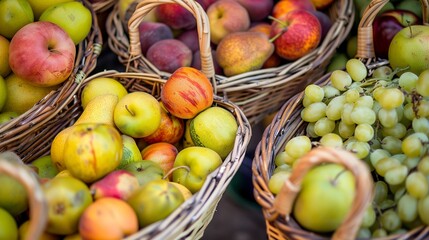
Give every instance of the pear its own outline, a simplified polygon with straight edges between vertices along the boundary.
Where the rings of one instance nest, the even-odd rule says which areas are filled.
[[[64,150],[65,142],[69,134],[76,125],[87,123],[96,123],[105,124],[109,125],[114,126],[113,117],[113,113],[117,103],[118,103],[118,96],[111,94],[104,94],[96,97],[91,100],[73,125],[60,131],[55,137],[51,145],[51,157],[52,161],[59,171],[65,170],[64,157]]]
[[[266,60],[273,54],[275,48],[273,43],[270,40],[267,35],[260,32],[252,32],[248,31],[246,32],[237,32],[229,34],[223,38],[217,47],[216,52],[216,59],[218,63],[223,69],[226,76],[231,76],[255,70],[261,69]]]

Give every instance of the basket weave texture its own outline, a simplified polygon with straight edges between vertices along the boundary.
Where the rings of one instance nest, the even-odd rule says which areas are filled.
[[[85,0],[82,3],[92,12],[92,27],[87,37],[80,43],[77,46],[75,65],[73,71],[67,80],[57,89],[51,92],[26,112],[4,124],[0,125],[0,153],[8,150],[16,153],[25,161],[38,157],[50,149],[50,144],[56,133],[67,126],[71,120],[67,115],[67,110],[75,100],[75,94],[82,84],[82,80],[96,67],[98,57],[101,52],[102,46],[102,37],[94,10],[89,2]]]
[[[247,147],[251,137],[251,129],[250,124],[241,109],[231,102],[218,96],[215,96],[213,105],[221,107],[232,113],[237,121],[238,127],[233,149],[225,159],[220,167],[208,176],[202,188],[165,219],[148,226],[125,239],[200,239],[203,235],[206,228],[212,219],[217,206],[224,192],[243,161]],[[93,79],[101,77],[112,78],[116,79],[124,85],[129,92],[142,91],[150,93],[160,100],[161,88],[166,81],[156,74],[119,72],[115,70],[106,70],[92,75],[84,80],[82,87],[74,96],[75,101],[71,104],[67,110],[67,117],[73,120],[77,120],[83,110],[81,106],[80,96],[84,86]],[[149,82],[153,88],[149,89],[146,86]],[[45,228],[42,220],[39,228]],[[30,162],[36,158],[30,158]],[[48,154],[49,150],[43,153]]]
[[[293,217],[289,217],[290,211],[284,211],[284,205],[289,206],[290,202],[293,201],[295,193],[288,192],[284,189],[295,179],[286,182],[281,192],[276,196],[271,193],[268,187],[268,183],[275,167],[274,159],[277,154],[284,149],[286,143],[295,136],[306,134],[306,129],[307,123],[302,120],[300,114],[303,108],[302,100],[304,96],[304,92],[300,92],[289,99],[285,102],[270,124],[265,130],[261,139],[255,151],[255,155],[252,167],[254,194],[256,200],[262,208],[265,219],[268,238],[281,240],[316,239],[324,240],[329,239],[355,239],[356,234],[363,216],[362,213],[363,209],[357,213],[349,215],[339,229],[331,236],[326,236],[311,232],[299,226]],[[375,17],[388,0],[372,0],[366,9],[359,23],[358,30],[358,41],[356,58],[360,59],[367,67],[369,74],[378,67],[390,64],[386,59],[381,59],[376,57],[374,52],[372,34],[372,24]],[[381,240],[416,239],[429,239],[429,226],[423,225],[402,234],[393,234],[386,237],[374,238]],[[320,152],[312,154],[313,159],[324,158],[328,155],[332,157],[352,160],[357,158],[352,156],[346,157],[342,150],[323,149]],[[372,182],[366,183],[368,187],[360,192],[357,186],[358,198],[364,198],[368,200],[372,193],[371,188],[373,180],[371,176],[365,176],[361,175],[355,175],[358,179],[363,178]],[[315,84],[322,86],[327,85],[330,81],[330,72],[315,81]],[[428,0],[421,0],[424,19],[424,23],[427,24],[428,11]],[[297,169],[293,174],[300,174],[301,169]],[[352,212],[357,210],[357,205],[354,205]]]
[[[92,3],[92,6],[95,12],[98,13],[104,12],[110,9],[118,0],[101,0],[103,1],[98,1],[94,3]]]
[[[177,3],[192,12],[197,21],[197,27],[199,38],[200,53],[203,57],[202,66],[202,71],[214,79],[217,94],[225,97],[238,105],[244,112],[251,124],[258,123],[267,115],[279,109],[286,99],[300,91],[307,85],[323,75],[325,69],[336,50],[349,34],[353,25],[355,12],[352,0],[336,0],[327,11],[332,21],[332,27],[316,49],[307,55],[295,61],[273,68],[269,68],[252,71],[230,77],[214,74],[214,70],[210,44],[210,36],[209,21],[206,13],[196,1],[188,0],[173,0],[145,1],[138,3],[128,23],[128,29],[124,28],[124,24],[120,19],[117,4],[113,9],[106,23],[106,30],[108,34],[108,44],[112,51],[117,54],[119,61],[124,64],[129,71],[155,73],[166,78],[170,73],[160,71],[141,54],[139,43],[138,26],[148,12],[158,5],[166,3]]]

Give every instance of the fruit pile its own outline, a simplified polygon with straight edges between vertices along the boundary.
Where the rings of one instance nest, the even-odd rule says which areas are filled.
[[[201,189],[208,175],[220,166],[233,149],[238,128],[238,123],[234,115],[228,110],[214,103],[213,89],[208,78],[198,70],[190,67],[182,67],[175,71],[163,85],[159,100],[149,93],[141,91],[130,91],[115,78],[105,77],[97,77],[87,82],[81,92],[81,103],[83,111],[74,124],[58,133],[52,142],[50,154],[37,159],[30,164],[38,175],[49,207],[48,224],[44,234],[56,236],[79,236],[85,239],[122,239],[157,221],[164,219]],[[23,206],[18,213],[22,213],[27,209]],[[0,207],[7,207],[0,202]]]
[[[327,10],[334,0],[284,0],[280,1],[268,0],[255,1],[243,0],[198,0],[208,17],[210,28],[210,39],[213,61],[216,73],[221,75],[230,76],[263,68],[277,67],[284,63],[294,61],[302,57],[318,47],[330,28],[332,23]],[[139,25],[140,45],[142,54],[159,70],[171,73],[179,67],[190,66],[201,69],[199,41],[195,17],[189,10],[176,3],[166,3],[158,6],[148,13]],[[121,10],[122,21],[127,22],[124,11],[133,1],[123,0],[118,3]]]
[[[2,0],[0,4],[0,54],[0,124],[18,116],[26,112],[49,93],[59,88],[63,82],[69,78],[75,67],[77,51],[77,45],[85,39],[90,32],[92,25],[92,13],[81,1],[67,0],[44,1],[36,0]]]

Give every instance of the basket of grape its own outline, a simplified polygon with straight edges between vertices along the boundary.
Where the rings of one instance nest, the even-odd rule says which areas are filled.
[[[1,74],[0,83],[0,112],[1,116],[0,133],[0,151],[10,150],[15,152],[24,159],[40,156],[44,152],[49,148],[49,142],[58,131],[70,123],[71,119],[64,118],[64,113],[75,100],[74,95],[82,84],[82,80],[95,68],[102,45],[102,38],[93,8],[88,1],[69,1],[48,7],[48,4],[36,2],[31,6],[29,2],[22,0],[18,1],[10,0],[1,2],[3,8],[10,15],[21,16],[19,22],[14,22],[14,18],[10,18],[2,27],[0,39],[9,46],[7,54],[1,56],[6,63],[7,70]],[[63,18],[66,12],[70,18]]]
[[[374,0],[363,13],[365,17],[360,23],[357,58],[349,59],[344,70],[336,70],[322,77],[286,102],[265,130],[263,136],[256,149],[252,169],[255,200],[261,205],[266,222],[267,233],[270,239],[428,239],[429,211],[429,161],[427,148],[429,123],[427,110],[429,93],[427,89],[429,70],[421,70],[415,73],[413,68],[405,67],[394,67],[390,61],[375,58],[370,35],[361,35],[367,33],[372,33],[371,25],[374,17],[387,1]],[[312,162],[327,155],[334,155],[346,162],[358,160],[367,167],[362,169],[361,176],[356,175],[351,184],[345,176],[341,183],[342,170],[324,169],[313,167],[305,176],[301,176],[303,162]],[[366,184],[361,193],[358,180],[370,176],[371,182]],[[360,205],[356,205],[356,199],[362,200]],[[354,156],[343,155],[344,151]],[[370,198],[366,202],[360,198]]]
[[[223,96],[237,104],[245,113],[251,123],[258,123],[268,114],[279,109],[285,99],[300,91],[311,81],[321,76],[335,51],[347,36],[352,27],[355,13],[353,1],[347,0],[323,1],[280,1],[265,0],[256,2],[246,1],[207,1],[172,0],[168,1],[136,1],[127,9],[122,5],[117,4],[106,22],[109,46],[117,55],[120,62],[130,71],[155,73],[167,78],[176,65],[189,65],[202,69],[209,77],[213,77],[218,95]],[[284,42],[284,46],[291,46],[295,44],[300,51],[289,50],[281,51],[281,32],[273,32],[287,25],[286,15],[294,9],[301,11],[295,19],[302,17],[301,21],[303,30],[298,30],[293,38],[301,41]],[[290,25],[291,32],[299,25],[297,20],[295,26]],[[241,34],[224,37],[236,32],[246,32]],[[198,55],[203,56],[203,62],[199,61]],[[174,58],[171,52],[176,52]],[[316,2],[323,3],[316,6]],[[274,20],[267,15],[272,15]],[[303,40],[310,36],[308,40]]]

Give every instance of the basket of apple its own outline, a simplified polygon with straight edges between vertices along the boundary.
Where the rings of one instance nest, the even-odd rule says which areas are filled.
[[[269,113],[279,109],[284,99],[299,91],[311,81],[320,77],[333,54],[349,33],[354,22],[354,6],[352,0],[284,0],[280,1],[268,0],[255,1],[239,0],[159,1],[119,0],[115,6],[106,23],[108,35],[108,45],[126,67],[130,71],[155,73],[167,77],[179,66],[192,66],[198,68],[208,64],[214,75],[217,93],[229,99],[241,107],[252,124],[259,122]],[[200,62],[200,54],[206,62]]]
[[[1,184],[0,191],[9,191],[11,198],[0,199],[0,208],[5,208],[14,217],[19,233],[31,236],[43,235],[62,238],[80,237],[86,239],[199,239],[210,222],[218,204],[229,183],[243,161],[251,135],[251,127],[243,112],[235,104],[214,94],[212,83],[200,70],[190,67],[178,68],[167,80],[155,74],[143,73],[130,73],[108,70],[91,75],[83,80],[83,85],[75,95],[76,101],[67,111],[67,115],[74,123],[55,134],[48,150],[39,157],[33,157],[21,160],[21,167],[31,169],[41,189],[37,194],[41,196],[44,208],[38,210],[44,219],[35,223],[29,214],[32,206],[17,203],[26,202],[23,188],[12,184]],[[153,88],[149,89],[144,86],[148,82],[153,82]],[[32,224],[36,226],[30,234],[28,226]],[[0,170],[3,161],[0,156]]]
[[[395,34],[389,46],[387,59],[376,58],[373,39],[373,20],[388,0],[373,0],[366,9],[358,30],[358,46],[356,58],[348,59],[345,69],[332,71],[308,86],[300,93],[291,98],[284,104],[265,131],[256,151],[252,167],[255,199],[262,206],[267,225],[267,234],[274,239],[428,239],[429,225],[429,160],[428,156],[429,124],[428,100],[429,94],[429,46],[428,42],[429,28],[425,20],[422,24],[405,27]],[[422,9],[427,10],[428,2],[422,0]]]
[[[6,0],[0,2],[0,66],[0,151],[10,150],[15,152],[24,159],[31,157],[40,156],[41,152],[49,148],[49,142],[59,130],[63,128],[69,123],[71,119],[64,119],[63,111],[75,100],[73,96],[82,84],[82,80],[94,69],[101,50],[102,38],[95,15],[90,3],[86,1],[62,0],[49,1],[37,0]]]

